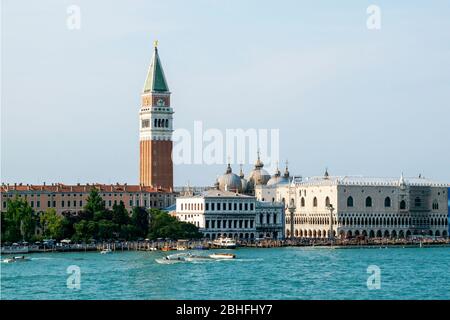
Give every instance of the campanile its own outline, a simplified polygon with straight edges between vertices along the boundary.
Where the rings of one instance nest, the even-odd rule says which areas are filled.
[[[153,55],[141,97],[141,105],[139,115],[140,125],[140,184],[143,186],[160,187],[173,190],[172,134],[173,128],[173,110],[170,103],[170,93],[158,53],[157,42],[155,40]]]

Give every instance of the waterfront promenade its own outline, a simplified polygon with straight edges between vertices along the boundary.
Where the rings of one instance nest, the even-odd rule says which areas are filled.
[[[3,254],[65,252],[101,251],[107,249],[113,251],[161,251],[184,250],[192,250],[197,249],[204,250],[217,248],[208,240],[161,240],[159,241],[129,241],[101,242],[85,244],[68,244],[61,246],[44,247],[35,245],[23,246],[1,246],[1,253]],[[289,247],[340,247],[344,248],[363,247],[386,247],[390,246],[411,247],[446,246],[450,246],[450,239],[433,239],[429,238],[421,239],[386,239],[382,238],[362,239],[339,239],[333,240],[304,238],[302,239],[272,240],[246,241],[237,241],[238,247],[245,248],[266,248]]]

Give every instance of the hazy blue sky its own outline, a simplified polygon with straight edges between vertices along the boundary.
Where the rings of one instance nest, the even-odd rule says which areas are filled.
[[[138,182],[138,114],[141,92],[151,56],[153,39],[158,39],[160,55],[172,94],[176,128],[192,129],[194,120],[202,120],[205,128],[280,128],[280,158],[289,158],[291,172],[305,176],[322,174],[326,166],[333,175],[399,176],[402,171],[408,176],[423,175],[446,182],[450,181],[450,1],[259,1],[120,1],[2,0],[1,182],[43,183]],[[210,185],[225,166],[184,165],[175,167],[175,184]],[[368,30],[366,9],[371,3],[381,7],[381,31]],[[69,31],[66,25],[67,7],[74,4],[81,8],[81,29]]]

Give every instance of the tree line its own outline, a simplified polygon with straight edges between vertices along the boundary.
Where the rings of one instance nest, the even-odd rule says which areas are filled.
[[[93,188],[90,192],[86,204],[80,212],[59,214],[51,207],[44,212],[35,212],[25,199],[17,197],[7,200],[7,210],[1,213],[1,232],[2,242],[15,242],[24,241],[33,242],[45,239],[70,239],[76,242],[88,242],[94,240],[106,241],[111,240],[136,240],[142,238],[148,238],[153,240],[159,238],[182,239],[197,239],[203,236],[194,224],[178,221],[175,217],[171,216],[166,212],[158,209],[147,209],[140,207],[134,207],[130,215],[123,202],[113,205],[112,209],[107,208],[97,189]],[[37,229],[41,230],[40,234],[35,233]]]

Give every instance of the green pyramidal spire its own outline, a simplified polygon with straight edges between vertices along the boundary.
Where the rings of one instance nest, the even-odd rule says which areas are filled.
[[[165,78],[163,69],[160,60],[158,53],[157,45],[157,41],[155,41],[154,46],[154,50],[152,59],[150,67],[147,76],[144,86],[143,93],[153,92],[170,92]]]

